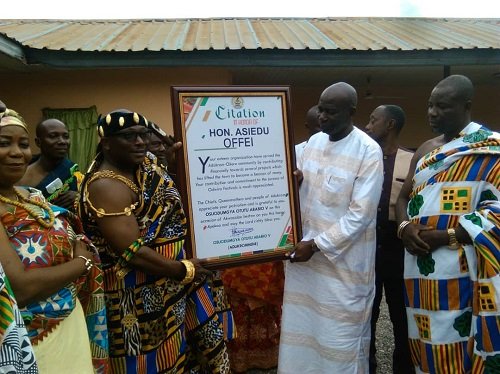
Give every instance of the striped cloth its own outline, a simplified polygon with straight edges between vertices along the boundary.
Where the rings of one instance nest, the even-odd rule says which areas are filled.
[[[233,319],[219,278],[198,284],[183,285],[174,279],[157,277],[129,267],[122,268],[119,273],[116,266],[120,258],[110,247],[101,233],[88,206],[79,207],[85,218],[86,231],[101,253],[104,266],[104,283],[107,309],[111,367],[113,373],[196,373],[200,372],[229,373],[229,361],[225,341],[234,336]],[[184,240],[186,232],[186,219],[179,195],[173,181],[162,167],[157,166],[155,157],[149,153],[144,162],[137,172],[137,179],[140,183],[139,208],[134,211],[144,244],[171,261],[185,259]],[[88,186],[85,181],[81,188],[84,194]],[[97,172],[97,162],[90,173]]]
[[[500,202],[499,181],[500,171],[500,135],[472,122],[461,133],[459,137],[426,155],[418,162],[413,181],[413,189],[407,209],[409,218],[414,222],[430,226],[438,230],[444,230],[462,225],[473,241],[473,245],[461,245],[458,250],[444,246],[425,256],[405,255],[405,277],[406,298],[411,354],[418,373],[500,373],[500,279],[498,275],[500,271]]]
[[[15,299],[7,278],[1,265],[0,266],[0,373],[34,374],[38,373],[38,369],[31,344]]]

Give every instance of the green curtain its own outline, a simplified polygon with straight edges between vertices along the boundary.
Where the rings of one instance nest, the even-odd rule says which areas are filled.
[[[57,119],[65,123],[69,131],[71,144],[69,154],[69,158],[74,162],[78,163],[81,172],[84,173],[95,155],[98,141],[97,128],[97,123],[98,115],[96,105],[88,108],[45,108],[42,110],[44,119],[53,118]]]

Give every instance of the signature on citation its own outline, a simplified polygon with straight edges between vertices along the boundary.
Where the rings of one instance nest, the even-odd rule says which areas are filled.
[[[236,236],[246,234],[251,232],[255,229],[251,228],[231,228],[231,236]]]

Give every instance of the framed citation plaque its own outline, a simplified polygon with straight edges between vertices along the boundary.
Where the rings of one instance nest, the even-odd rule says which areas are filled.
[[[290,93],[288,87],[210,86],[194,87],[172,87],[172,96],[175,138],[183,143],[183,156],[177,159],[178,182],[188,220],[189,229],[187,243],[193,257],[202,259],[205,267],[217,268],[282,259],[286,251],[290,251],[301,237],[296,178],[292,175],[295,167],[293,135],[289,127]]]

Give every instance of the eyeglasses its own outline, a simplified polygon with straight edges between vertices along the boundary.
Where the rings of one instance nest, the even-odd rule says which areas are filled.
[[[136,142],[139,136],[142,140],[146,141],[150,141],[149,140],[152,134],[152,131],[148,130],[144,131],[139,131],[135,132],[135,131],[124,132],[120,132],[109,135],[112,136],[116,136],[120,137],[126,141],[129,142]]]

